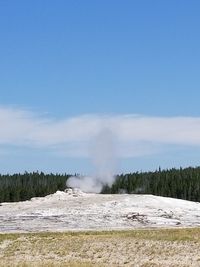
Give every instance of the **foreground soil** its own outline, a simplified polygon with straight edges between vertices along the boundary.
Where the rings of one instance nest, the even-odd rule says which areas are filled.
[[[168,229],[146,230],[95,232],[40,233],[22,234],[0,234],[0,266],[69,266],[74,267],[83,266],[87,267],[94,266],[132,266],[136,267],[163,266],[184,267],[188,266],[200,267],[200,228],[192,228],[188,229]]]

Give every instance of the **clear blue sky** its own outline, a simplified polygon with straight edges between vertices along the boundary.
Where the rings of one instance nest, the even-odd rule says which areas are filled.
[[[29,0],[0,0],[0,105],[4,107],[14,107],[18,109],[27,109],[41,114],[48,113],[52,117],[59,120],[85,114],[110,114],[114,116],[118,114],[142,114],[148,116],[181,116],[200,117],[200,111],[200,15],[200,0],[138,1],[121,1],[117,0],[101,1]],[[194,164],[198,164],[199,150],[187,147],[189,158],[185,158],[179,149],[168,156],[164,155],[153,156],[148,158],[127,159],[122,163],[124,170],[155,168],[159,165],[168,166]],[[37,165],[36,157],[38,150],[30,151],[26,148],[19,147],[15,150],[12,146],[7,149],[7,156],[0,159],[1,166],[0,171],[14,171],[26,169],[23,165],[23,153],[16,151],[25,149],[24,155],[30,159],[27,164],[27,169],[34,169]],[[77,163],[77,171],[86,171],[81,166],[85,164],[84,160],[50,158],[55,165],[52,171],[66,170],[75,171]],[[48,170],[48,161],[43,166],[40,159],[38,168]],[[8,157],[12,159],[13,170],[7,162]],[[17,155],[21,155],[22,159],[20,163]],[[68,165],[64,162],[70,162],[72,168]],[[42,153],[49,153],[46,148]]]

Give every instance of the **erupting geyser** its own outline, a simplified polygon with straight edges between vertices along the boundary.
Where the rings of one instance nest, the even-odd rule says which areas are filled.
[[[88,176],[76,176],[70,177],[67,181],[67,186],[74,188],[80,188],[84,192],[96,193],[100,193],[103,186],[107,184],[107,185],[111,186],[115,179],[114,175],[116,163],[116,154],[114,142],[114,136],[112,132],[107,128],[101,131],[94,139],[91,143],[91,160],[95,168],[94,175]]]

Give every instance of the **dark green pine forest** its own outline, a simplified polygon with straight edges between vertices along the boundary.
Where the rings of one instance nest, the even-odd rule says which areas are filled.
[[[66,175],[52,174],[47,174],[36,172],[29,173],[25,172],[24,174],[2,175],[0,175],[0,202],[12,202],[29,200],[33,197],[42,197],[54,193],[58,190],[63,191],[66,187],[66,181],[70,175],[64,174]]]
[[[120,193],[151,194],[188,200],[200,202],[200,167],[190,167],[186,168],[163,170],[160,169],[153,172],[139,172],[117,175],[114,184],[110,187],[105,185],[102,190],[102,194],[111,193],[116,194]],[[58,190],[63,191],[66,187],[66,181],[72,175],[64,174],[45,174],[42,172],[34,172],[30,173],[26,172],[24,174],[0,175],[0,202],[4,202],[23,201],[31,199],[33,197],[42,197],[54,193]]]

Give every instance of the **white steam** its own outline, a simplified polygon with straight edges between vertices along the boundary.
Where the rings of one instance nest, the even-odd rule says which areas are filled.
[[[100,193],[101,189],[105,185],[111,186],[115,179],[114,172],[115,174],[116,160],[116,155],[114,137],[113,133],[107,128],[101,131],[91,142],[90,152],[91,158],[92,163],[94,167],[94,174],[91,176],[76,176],[70,177],[67,181],[67,187],[79,188],[85,192],[89,192]]]

